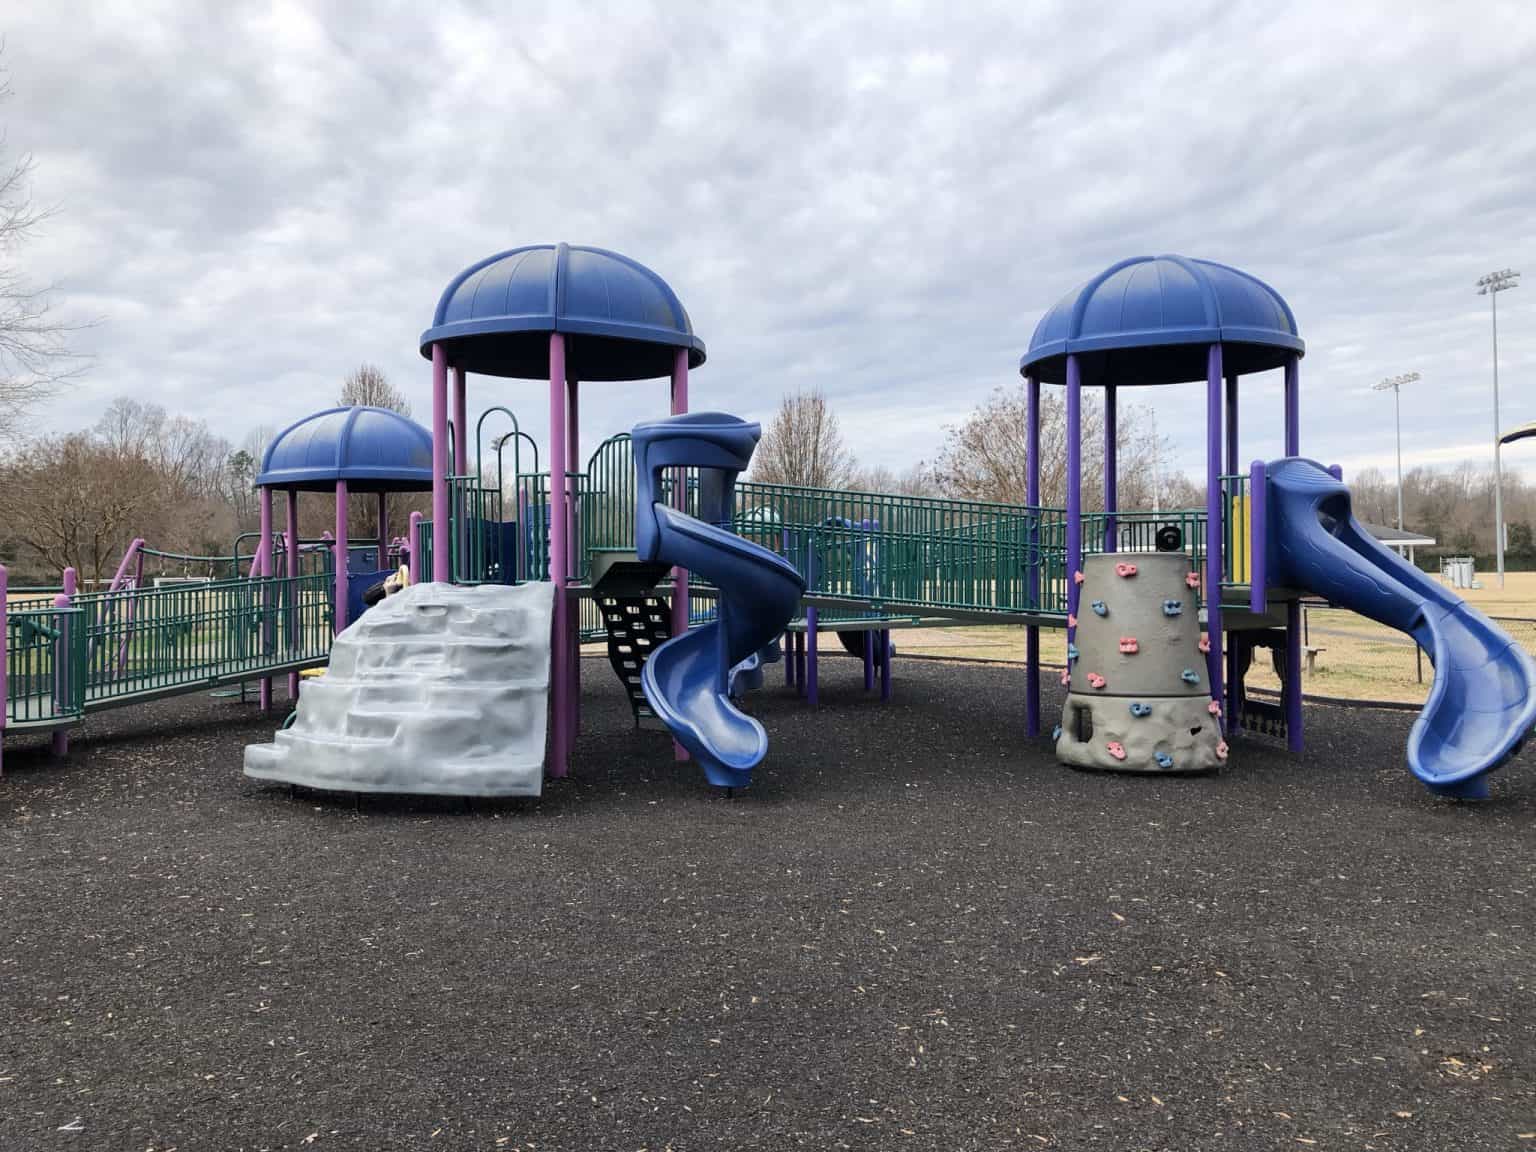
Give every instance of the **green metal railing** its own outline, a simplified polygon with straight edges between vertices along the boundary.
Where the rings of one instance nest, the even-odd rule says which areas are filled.
[[[83,714],[85,694],[84,659],[86,636],[82,611],[73,607],[8,607],[4,616],[6,677],[5,712],[7,725],[72,720]]]
[[[1249,499],[1249,476],[1245,474],[1220,476],[1223,506],[1223,556],[1221,582],[1224,586],[1247,586],[1250,578],[1251,546],[1251,507]]]
[[[221,682],[323,661],[331,650],[334,581],[324,572],[291,577],[281,576],[77,595],[72,607],[82,614],[84,645],[82,668],[86,705],[188,685]]]

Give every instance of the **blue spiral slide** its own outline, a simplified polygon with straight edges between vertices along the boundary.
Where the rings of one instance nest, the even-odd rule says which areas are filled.
[[[1319,464],[1299,457],[1272,462],[1267,468],[1267,581],[1273,585],[1308,591],[1411,636],[1434,663],[1435,674],[1429,697],[1410,735],[1406,757],[1412,772],[1436,794],[1478,799],[1488,795],[1487,774],[1517,752],[1536,721],[1536,663],[1494,623],[1366,533],[1352,515],[1348,489]]]
[[[642,688],[654,712],[701,765],[710,784],[730,788],[745,786],[767,752],[768,738],[760,722],[736,709],[729,696],[731,670],[768,647],[783,631],[796,612],[806,585],[797,570],[780,556],[730,533],[736,476],[747,467],[761,434],[760,426],[726,414],[702,412],[639,425],[631,431],[636,473],[636,547],[642,561],[675,565],[705,578],[717,589],[717,620],[675,637],[652,652],[642,669]],[[670,468],[697,469],[697,519],[659,501],[662,470]]]

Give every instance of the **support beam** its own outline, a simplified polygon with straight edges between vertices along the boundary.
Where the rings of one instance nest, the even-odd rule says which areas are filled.
[[[673,567],[672,632],[673,637],[685,634],[689,627],[691,615],[688,572],[680,567]],[[688,384],[688,348],[676,348],[670,382],[670,410],[672,415],[687,414],[689,405]],[[686,471],[678,468],[674,488],[674,506],[681,510],[687,510]],[[685,761],[690,757],[681,743],[674,741],[674,753],[676,761]],[[717,599],[717,614],[722,606]]]
[[[1028,607],[1038,610],[1041,573],[1039,546],[1040,530],[1039,518],[1040,452],[1040,381],[1032,375],[1026,378],[1027,414],[1027,480],[1026,503],[1029,507],[1028,548],[1026,552]],[[1039,736],[1041,727],[1040,666],[1040,629],[1032,624],[1026,628],[1026,735],[1032,738]]]
[[[299,528],[299,498],[297,489],[288,489],[285,493],[285,548],[286,574],[288,581],[289,649],[290,653],[298,651],[299,640],[297,605],[299,601],[299,594],[295,580],[299,573],[299,551],[301,538]],[[296,705],[299,693],[300,676],[296,671],[288,674],[288,691],[290,702]]]
[[[551,705],[552,730],[547,769],[550,776],[560,778],[567,775],[571,738],[570,686],[568,665],[570,660],[570,604],[567,596],[568,558],[568,510],[565,498],[567,432],[565,424],[566,370],[566,351],[563,334],[553,333],[550,337],[549,364],[550,455],[549,516],[549,569],[555,597],[552,648]]]
[[[468,463],[467,386],[466,373],[464,369],[456,367],[452,371],[453,437],[453,464],[454,474],[461,476],[468,474]]]
[[[1224,673],[1221,607],[1221,585],[1223,577],[1223,534],[1222,525],[1223,493],[1220,479],[1222,471],[1222,403],[1223,365],[1222,346],[1217,343],[1209,346],[1207,384],[1207,484],[1206,565],[1204,591],[1209,649],[1207,662],[1208,686],[1211,699],[1219,703],[1224,700]]]
[[[448,450],[448,376],[445,350],[441,344],[434,344],[432,350],[432,431],[433,451],[432,524],[432,581],[447,582],[451,579],[451,553],[448,486],[447,477],[451,468]]]
[[[1112,553],[1117,552],[1117,533],[1116,514],[1118,510],[1117,475],[1117,394],[1114,384],[1106,384],[1104,388],[1104,502],[1105,514],[1103,552]]]
[[[335,565],[335,587],[334,630],[338,634],[345,629],[349,622],[348,594],[349,590],[348,486],[344,479],[337,479],[335,489],[336,506],[334,539]]]
[[[259,537],[258,552],[261,621],[259,641],[263,657],[268,655],[268,641],[270,634],[270,620],[274,606],[272,602],[270,576],[273,570],[273,529],[272,488],[263,486],[259,493]],[[260,678],[258,689],[258,710],[264,715],[270,711],[272,699],[272,680],[270,676]]]

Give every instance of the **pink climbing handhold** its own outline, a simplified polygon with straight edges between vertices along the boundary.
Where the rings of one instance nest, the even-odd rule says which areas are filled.
[[[1087,677],[1090,687],[1097,689],[1101,689],[1105,686],[1106,682],[1105,678],[1099,674],[1089,672]]]
[[[1112,741],[1106,744],[1106,749],[1111,756],[1118,761],[1123,761],[1126,757],[1126,752],[1122,744],[1118,742]]]
[[[1069,613],[1067,617],[1067,624],[1069,628],[1075,628],[1077,625],[1077,618],[1075,614]]]
[[[1203,653],[1209,653],[1211,649],[1210,641],[1208,635],[1202,635],[1199,640],[1198,645],[1199,650]]]
[[[1192,589],[1198,588],[1201,581],[1199,574],[1195,572],[1189,572],[1185,578],[1186,586]]]
[[[1209,714],[1219,717],[1221,714],[1221,706],[1215,699],[1208,702],[1207,710]]]
[[[1079,570],[1074,572],[1073,579],[1075,584],[1080,585],[1084,582],[1085,577],[1082,571]]]
[[[1217,745],[1215,751],[1218,759],[1223,760],[1227,758],[1229,750],[1227,743],[1222,739]]]
[[[1129,563],[1118,563],[1115,567],[1116,574],[1123,578],[1127,578],[1134,577],[1137,573],[1137,566]]]
[[[1119,640],[1119,651],[1123,654],[1136,654],[1139,650],[1139,645],[1137,640],[1133,637],[1121,637]]]

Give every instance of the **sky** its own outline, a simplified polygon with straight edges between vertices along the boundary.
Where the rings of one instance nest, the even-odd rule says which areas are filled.
[[[18,256],[34,284],[52,284],[59,315],[92,324],[77,339],[89,371],[41,414],[41,432],[85,427],[119,394],[155,401],[237,441],[252,424],[280,426],[333,402],[343,376],[362,360],[380,365],[426,419],[430,374],[417,349],[440,292],[461,268],[507,247],[562,240],[616,249],[655,269],[683,299],[710,357],[691,377],[692,404],[766,420],[786,390],[824,389],[862,463],[900,468],[935,457],[945,432],[998,387],[1012,387],[1036,321],[1060,296],[1122,257],[1170,251],[1234,264],[1268,281],[1288,299],[1303,330],[1302,451],[1350,470],[1393,464],[1392,400],[1370,387],[1387,375],[1422,374],[1401,396],[1405,464],[1491,459],[1493,417],[1489,301],[1473,285],[1486,271],[1527,267],[1531,282],[1498,297],[1503,424],[1536,420],[1536,8],[1524,3],[1021,3],[537,3],[49,2],[0,14],[12,99],[0,108],[7,152],[35,157],[34,198],[57,211]],[[1200,385],[1136,391],[1171,445],[1165,466],[1198,471],[1205,418]],[[666,411],[665,383],[585,385],[582,445]],[[1274,373],[1245,380],[1241,422],[1244,459],[1281,455],[1279,380]],[[474,378],[470,408],[505,402],[535,431],[548,427],[539,383]]]

